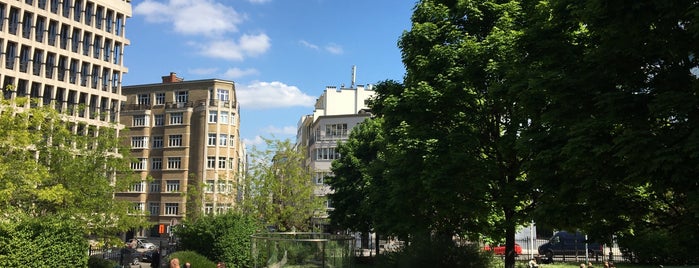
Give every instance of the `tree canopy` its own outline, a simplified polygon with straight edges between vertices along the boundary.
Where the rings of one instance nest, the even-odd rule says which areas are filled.
[[[582,230],[598,241],[609,241],[614,234],[632,248],[634,238],[651,240],[638,234],[651,232],[674,245],[696,245],[699,235],[699,184],[697,177],[699,126],[699,62],[697,58],[699,6],[693,1],[637,1],[632,4],[597,0],[583,2],[568,0],[531,1],[527,0],[483,0],[475,1],[423,0],[416,4],[412,18],[412,28],[401,36],[399,42],[407,72],[403,82],[378,84],[371,111],[382,120],[381,132],[372,135],[382,138],[383,148],[374,148],[366,134],[357,135],[344,147],[345,153],[335,166],[336,205],[349,214],[337,220],[364,229],[372,220],[354,216],[360,213],[376,213],[376,209],[366,212],[363,204],[353,207],[336,204],[344,199],[371,202],[371,187],[380,180],[384,199],[381,208],[391,212],[374,223],[403,238],[453,236],[504,238],[508,249],[505,267],[513,267],[512,248],[515,227],[533,219],[540,225],[559,229]],[[691,253],[682,251],[671,262],[696,262]],[[374,163],[382,169],[380,175],[371,171]]]
[[[99,128],[72,121],[48,107],[31,107],[25,98],[3,100],[0,106],[0,163],[0,212],[3,216],[0,224],[6,232],[8,240],[12,237],[37,238],[59,232],[66,242],[73,241],[65,238],[67,232],[80,235],[76,239],[83,240],[86,245],[85,235],[94,235],[100,238],[112,237],[121,232],[146,225],[145,218],[128,214],[131,202],[114,200],[114,193],[125,190],[137,179],[131,171],[128,149],[123,148],[121,140],[117,137],[116,126]],[[19,222],[38,228],[33,230],[13,227]],[[49,224],[34,224],[29,219],[39,219],[44,222],[57,224],[52,229]],[[12,252],[0,252],[1,255],[11,256]],[[85,257],[83,248],[79,257]],[[6,249],[25,250],[14,247]]]
[[[311,179],[311,171],[304,165],[306,156],[288,140],[279,140],[265,139],[266,146],[263,150],[254,147],[251,156],[252,161],[249,166],[247,193],[245,209],[250,212],[255,214],[269,226],[273,226],[281,231],[309,231],[311,227],[311,219],[323,211],[323,200],[314,196],[314,186]]]

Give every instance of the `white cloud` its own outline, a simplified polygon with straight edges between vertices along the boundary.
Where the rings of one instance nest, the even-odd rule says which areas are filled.
[[[256,136],[252,139],[243,138],[243,143],[247,146],[257,146],[261,145],[265,143],[261,136],[257,135],[259,136]]]
[[[300,40],[299,43],[308,48],[310,48],[314,50],[319,50],[319,47],[316,45],[308,42],[304,40]]]
[[[245,34],[240,38],[238,43],[240,48],[252,56],[256,56],[261,54],[265,52],[269,49],[270,45],[270,38],[266,34],[250,35]]]
[[[256,4],[261,4],[266,3],[272,1],[270,0],[247,0],[251,3]]]
[[[326,46],[325,45],[325,50],[333,54],[343,54],[343,49],[341,46],[332,43]]]
[[[199,47],[201,54],[208,57],[217,58],[228,60],[241,61],[250,56],[257,56],[267,51],[270,47],[270,39],[266,34],[250,35],[244,34],[246,35],[241,36],[237,42],[233,40],[214,40],[207,43],[193,43],[194,45]]]
[[[308,107],[312,107],[315,101],[315,97],[307,95],[295,86],[286,85],[283,82],[254,82],[254,84],[237,86],[236,90],[238,99],[241,105],[246,109],[264,109],[281,108],[297,106]]]
[[[263,132],[271,134],[293,135],[297,135],[297,128],[293,126],[285,126],[281,128],[274,126],[270,125],[262,129]]]
[[[225,78],[231,79],[235,79],[251,75],[255,75],[259,74],[259,71],[253,68],[243,69],[241,69],[236,67],[234,68],[229,68],[222,76]]]
[[[237,32],[238,26],[245,18],[234,9],[221,3],[211,0],[169,0],[165,2],[150,0],[146,0],[134,7],[134,15],[141,15],[145,17],[146,21],[160,23],[171,23],[174,31],[179,33],[191,35],[208,35],[213,36],[223,34],[229,32]]]
[[[334,43],[331,43],[326,45],[322,48],[323,50],[332,54],[338,54],[336,55],[342,54],[344,53],[343,49],[341,46]],[[314,50],[318,51],[322,49],[317,45],[309,42],[305,40],[300,40],[299,43],[300,44],[305,47]]]

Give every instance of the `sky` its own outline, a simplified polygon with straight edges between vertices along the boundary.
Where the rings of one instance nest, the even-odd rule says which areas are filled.
[[[261,137],[295,141],[298,122],[303,115],[312,114],[315,101],[328,86],[349,86],[352,81],[352,66],[356,66],[356,85],[367,85],[386,80],[402,81],[405,71],[397,43],[402,33],[410,29],[410,18],[415,4],[415,0],[131,0],[133,16],[126,21],[126,35],[131,43],[125,48],[124,62],[129,72],[123,75],[122,85],[131,85],[161,83],[161,77],[173,72],[186,80],[221,79],[234,81],[240,109],[240,135],[249,149],[262,143]]]

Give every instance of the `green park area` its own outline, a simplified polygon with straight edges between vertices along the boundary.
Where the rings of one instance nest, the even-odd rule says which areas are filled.
[[[204,260],[198,268],[222,261],[230,267],[287,267],[315,262],[311,255],[328,252],[327,246],[290,244],[282,250],[277,242],[262,250],[250,240],[253,234],[270,231],[281,232],[374,233],[381,238],[404,241],[408,246],[387,254],[381,253],[373,265],[357,263],[355,267],[425,267],[524,268],[527,264],[515,259],[515,236],[519,228],[536,222],[537,229],[582,231],[591,241],[618,245],[635,264],[618,263],[617,268],[697,267],[699,260],[699,52],[699,1],[516,0],[421,0],[416,2],[410,28],[397,37],[406,71],[403,81],[379,81],[375,86],[376,97],[368,101],[372,117],[356,125],[342,143],[333,144],[329,176],[313,183],[303,145],[268,139],[264,150],[250,150],[250,162],[238,185],[240,200],[229,213],[204,213],[203,184],[166,194],[184,195],[195,203],[178,211],[187,217],[171,231],[178,241],[176,250]],[[125,246],[118,234],[153,227],[148,214],[130,201],[114,201],[114,193],[127,192],[143,178],[132,170],[134,157],[128,156],[130,141],[121,140],[116,129],[91,127],[70,121],[50,107],[15,99],[0,103],[0,267],[80,267],[88,267],[88,237],[98,237],[101,244]],[[503,260],[484,253],[481,244],[507,244],[507,257]],[[580,268],[578,263],[540,265],[541,268]],[[319,186],[328,186],[327,195],[316,195]],[[318,155],[332,146],[317,144]],[[366,19],[380,25],[381,17]],[[16,90],[9,84],[4,91]]]

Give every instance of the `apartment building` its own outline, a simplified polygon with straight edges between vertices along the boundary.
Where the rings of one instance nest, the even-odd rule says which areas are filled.
[[[245,168],[245,150],[238,133],[240,121],[234,82],[214,79],[186,81],[173,73],[162,77],[162,83],[126,86],[121,89],[127,99],[121,109],[121,120],[129,130],[125,133],[132,149],[132,155],[135,159],[131,167],[141,175],[142,181],[132,186],[128,192],[117,193],[116,198],[134,203],[134,213],[147,215],[154,224],[153,229],[140,231],[136,236],[157,236],[159,225],[169,226],[179,224],[185,217],[200,214],[214,214],[224,212],[234,207],[238,200],[238,188],[243,177]]]
[[[86,126],[111,127],[119,121],[118,108],[125,99],[121,92],[122,75],[128,71],[123,62],[123,50],[130,42],[125,36],[125,20],[131,16],[131,5],[129,0],[1,0],[0,5],[0,78],[4,98],[28,97],[32,99],[31,105],[50,106],[76,120],[75,131],[89,133]]]
[[[337,148],[338,142],[346,141],[352,128],[372,115],[365,101],[374,96],[373,86],[354,85],[354,68],[353,77],[350,87],[343,87],[327,86],[323,93],[316,101],[313,113],[304,116],[299,120],[296,143],[298,148],[305,148],[307,159],[307,167],[313,171],[313,181],[315,185],[314,196],[324,197],[332,191],[324,182],[324,178],[331,174],[331,162],[340,157]],[[324,216],[314,219],[314,227],[325,228],[327,221],[327,212]],[[326,202],[327,211],[332,209],[332,204]]]

